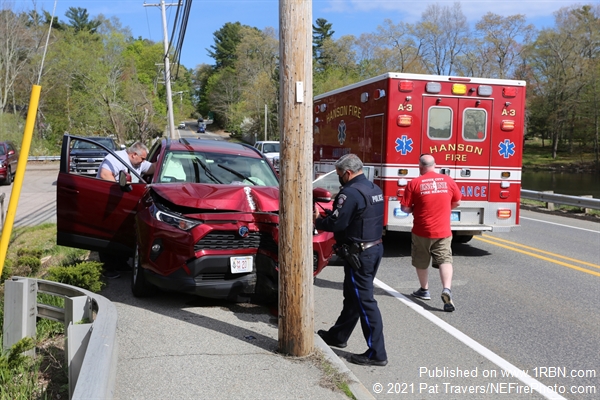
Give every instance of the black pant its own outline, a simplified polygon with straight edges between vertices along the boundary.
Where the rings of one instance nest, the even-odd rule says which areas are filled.
[[[379,244],[364,251],[359,254],[362,266],[359,271],[355,271],[348,263],[344,261],[343,308],[334,326],[329,329],[329,335],[334,341],[342,343],[347,341],[360,318],[362,331],[369,348],[365,355],[371,359],[380,360],[387,360],[387,354],[385,349],[381,314],[373,293],[374,289],[373,282],[383,254],[383,245]]]

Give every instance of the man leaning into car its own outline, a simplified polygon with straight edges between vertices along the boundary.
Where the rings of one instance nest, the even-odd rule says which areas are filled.
[[[129,168],[136,171],[141,175],[149,175],[153,174],[155,167],[154,163],[147,161],[146,160],[148,153],[148,149],[142,142],[137,142],[125,150],[115,151],[116,155],[118,156],[128,164]],[[111,154],[107,154],[100,166],[96,177],[111,181],[118,181],[120,171],[124,171],[128,174],[128,168],[124,164]]]

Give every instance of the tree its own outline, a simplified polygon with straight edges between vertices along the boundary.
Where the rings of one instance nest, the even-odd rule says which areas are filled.
[[[87,31],[91,33],[95,33],[97,29],[100,25],[101,21],[93,19],[94,20],[89,20],[89,15],[87,9],[79,7],[69,7],[65,15],[70,23],[69,25],[77,32],[83,31]]]
[[[417,39],[422,45],[423,50],[421,54],[424,62],[429,72],[438,75],[452,75],[455,71],[458,58],[464,51],[468,43],[469,33],[469,29],[464,15],[461,8],[460,3],[456,3],[451,7],[447,6],[443,7],[437,4],[428,5],[415,29],[415,35]]]
[[[326,58],[328,57],[322,53],[326,42],[330,41],[335,32],[331,30],[332,24],[327,22],[327,19],[319,18],[315,21],[316,25],[312,25],[313,31],[313,57],[317,72],[318,71],[327,68],[331,61]]]
[[[414,35],[415,27],[410,24],[402,22],[395,24],[389,19],[385,19],[383,25],[378,26],[377,31],[377,36],[381,45],[374,47],[374,56],[378,60],[378,64],[384,66],[384,71],[411,72],[415,73],[424,72],[423,63],[421,57],[421,53],[424,47],[421,39],[417,42]]]
[[[593,94],[597,87],[594,83],[597,79],[599,48],[597,37],[598,27],[598,7],[594,16],[591,8],[563,8],[555,13],[556,29],[543,29],[527,52],[528,58],[527,63],[531,65],[534,79],[532,90],[538,105],[545,104],[536,108],[538,125],[532,125],[533,129],[543,136],[548,132],[552,142],[552,157],[556,159],[560,143],[566,140],[571,151],[574,132],[588,130],[589,123],[583,122],[583,110],[589,109],[589,103],[584,95],[590,87]]]
[[[32,30],[27,28],[28,21],[28,17],[26,13],[17,14],[9,8],[3,8],[0,12],[0,113],[6,111],[7,105],[12,98],[13,108],[13,112],[16,112],[14,87],[15,83],[19,78],[30,59],[39,47],[39,43],[32,34]]]
[[[209,54],[215,61],[215,65],[216,69],[233,67],[236,59],[236,52],[237,46],[241,40],[241,30],[242,26],[240,22],[232,23],[227,22],[220,30],[216,31],[213,35],[215,43],[207,50]]]
[[[476,25],[476,32],[480,35],[481,40],[477,42],[477,54],[483,56],[486,64],[490,67],[486,75],[487,77],[504,79],[514,77],[516,68],[521,64],[521,54],[524,48],[522,43],[530,42],[535,32],[534,26],[526,23],[525,15],[515,15],[504,17],[488,12],[481,19]]]

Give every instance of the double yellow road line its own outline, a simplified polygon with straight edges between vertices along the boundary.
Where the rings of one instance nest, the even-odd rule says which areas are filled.
[[[474,239],[500,247],[534,257],[543,260],[563,266],[586,273],[596,276],[600,276],[600,265],[587,262],[567,257],[554,253],[545,251],[517,243],[495,237],[485,236],[475,236]],[[588,269],[574,264],[584,265],[596,269]],[[569,262],[564,262],[557,259],[562,259]],[[548,255],[549,257],[542,255],[543,254]]]

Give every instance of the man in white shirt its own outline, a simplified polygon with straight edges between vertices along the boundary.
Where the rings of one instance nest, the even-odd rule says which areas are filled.
[[[142,142],[136,142],[126,150],[122,150],[115,152],[119,157],[126,162],[131,169],[136,171],[141,175],[150,175],[154,173],[155,164],[147,161],[148,149]],[[96,177],[111,181],[118,181],[120,171],[128,172],[128,167],[111,154],[108,154],[103,161],[99,169]]]

